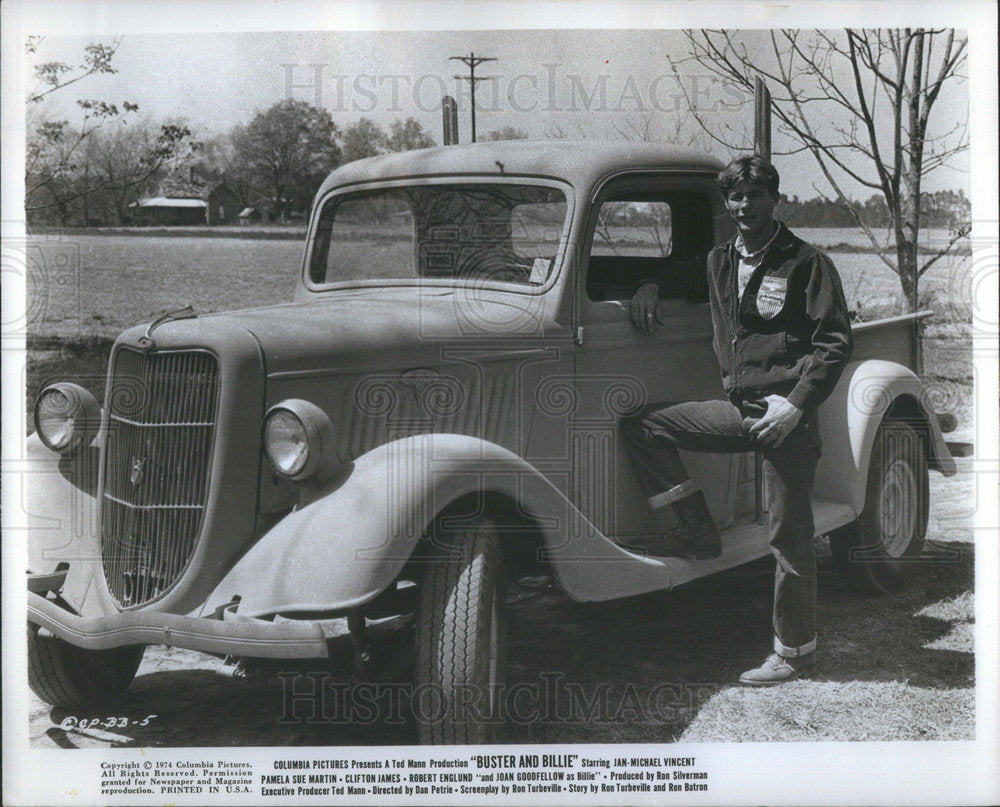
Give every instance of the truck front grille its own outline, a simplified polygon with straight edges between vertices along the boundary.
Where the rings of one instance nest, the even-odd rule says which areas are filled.
[[[197,544],[208,496],[219,390],[218,363],[214,355],[199,351],[154,353],[149,355],[129,348],[119,348],[113,356],[107,402],[108,416],[101,508],[101,541],[103,568],[109,589],[121,607],[136,606],[160,597],[181,576]]]

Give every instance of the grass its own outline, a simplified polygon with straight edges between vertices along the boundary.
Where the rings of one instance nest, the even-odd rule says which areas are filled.
[[[875,683],[870,682],[824,683],[797,681],[783,686],[779,697],[772,691],[728,688],[711,699],[680,738],[682,742],[801,741],[849,741],[974,740],[974,698],[971,690],[948,690],[915,687],[899,682]]]
[[[766,560],[674,590],[611,603],[577,605],[552,592],[542,608],[513,608],[512,681],[534,681],[553,670],[591,695],[602,686],[609,688],[608,702],[620,711],[608,720],[551,721],[513,727],[511,742],[609,742],[828,740],[972,739],[974,735],[973,597],[970,590],[975,560],[971,543],[949,543],[957,555],[941,561],[939,553],[913,564],[905,590],[891,597],[863,596],[851,590],[834,569],[827,543],[819,540],[818,669],[815,677],[768,690],[749,690],[734,684],[740,672],[760,663],[769,651],[773,563]],[[650,696],[659,689],[670,694],[649,709]],[[969,541],[968,521],[961,537]]]
[[[191,303],[199,314],[291,300],[302,263],[303,245],[295,241],[220,239],[182,237],[145,239],[120,236],[66,235],[31,239],[26,257],[29,269],[29,289],[34,292],[29,308],[28,339],[75,341],[95,336],[113,338],[128,327],[150,321],[163,313]]]
[[[209,226],[115,227],[85,228],[80,227],[46,228],[39,228],[33,231],[32,235],[40,237],[55,235],[64,237],[81,236],[121,236],[145,238],[166,237],[233,238],[242,239],[289,240],[303,242],[306,234],[306,224],[287,225]]]

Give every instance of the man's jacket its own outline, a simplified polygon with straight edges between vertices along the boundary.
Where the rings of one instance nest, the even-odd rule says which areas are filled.
[[[780,225],[780,231],[748,281],[741,299],[737,291],[738,254],[734,240],[713,249],[708,255],[706,276],[714,330],[714,346],[720,365],[724,388],[734,403],[758,399],[777,393],[802,410],[815,410],[832,391],[851,354],[853,345],[848,311],[839,275],[829,258]]]
[[[802,410],[814,410],[831,393],[853,349],[849,315],[839,275],[829,258],[790,232],[782,223],[779,232],[739,298],[737,286],[738,256],[735,239],[690,262],[680,262],[662,276],[641,281],[657,283],[660,297],[683,296],[695,302],[710,301],[714,331],[714,346],[726,392],[734,403],[759,400],[769,394],[780,394]]]

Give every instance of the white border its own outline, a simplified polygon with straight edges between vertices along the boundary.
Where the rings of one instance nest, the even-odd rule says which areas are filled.
[[[903,26],[912,21],[968,29],[970,42],[972,199],[978,247],[973,263],[986,275],[986,299],[976,298],[983,318],[996,323],[997,225],[997,60],[996,5],[990,2],[817,2],[669,3],[634,0],[618,2],[457,2],[386,3],[224,1],[42,2],[7,0],[0,7],[3,17],[3,142],[2,237],[23,237],[23,189],[18,181],[24,162],[23,114],[19,99],[24,83],[21,54],[25,35],[40,30],[56,34],[218,31],[515,29],[520,28],[671,28],[719,26],[744,28],[857,26],[866,28]],[[976,586],[977,735],[975,743],[857,743],[698,745],[695,752],[713,759],[712,803],[865,804],[994,804],[1000,802],[998,707],[1000,658],[996,639],[1000,622],[997,475],[997,386],[996,332],[976,341],[977,413],[976,445],[982,471],[977,477]],[[82,803],[72,792],[73,779],[102,752],[33,750],[26,743],[27,706],[24,649],[23,638],[23,548],[4,540],[4,656],[4,803]],[[22,361],[4,351],[3,446],[5,462],[24,434],[20,418],[7,415],[24,411],[18,395]],[[4,276],[3,322],[9,322],[24,298],[16,277]],[[5,521],[12,512],[16,486],[6,477],[3,487]]]

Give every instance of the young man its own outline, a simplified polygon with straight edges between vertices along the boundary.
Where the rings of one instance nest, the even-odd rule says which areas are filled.
[[[735,159],[717,178],[738,233],[734,239],[708,253],[706,278],[714,332],[714,346],[728,400],[652,405],[621,423],[638,475],[653,508],[674,507],[674,529],[643,549],[655,555],[706,558],[721,554],[721,541],[702,494],[694,489],[676,449],[716,452],[762,451],[771,547],[777,562],[773,608],[774,652],[759,668],[742,673],[740,682],[755,686],[772,685],[810,673],[815,663],[816,570],[810,493],[821,448],[816,415],[817,408],[831,392],[851,354],[852,342],[848,311],[839,277],[830,259],[798,238],[772,216],[778,201],[779,175],[772,165],[760,156]],[[653,282],[642,285],[630,303],[630,316],[636,327],[648,334],[652,329],[661,288]]]

